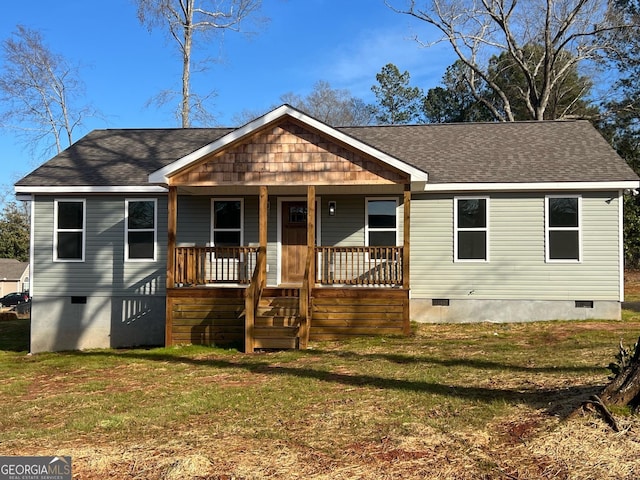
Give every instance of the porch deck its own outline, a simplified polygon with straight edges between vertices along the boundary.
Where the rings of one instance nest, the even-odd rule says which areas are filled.
[[[249,352],[257,348],[305,348],[308,340],[332,340],[362,335],[409,334],[409,294],[403,283],[402,247],[311,247],[302,286],[267,287],[265,280],[266,253],[258,247],[176,247],[174,273],[175,285],[167,290],[167,345],[188,343],[195,344],[240,345]]]

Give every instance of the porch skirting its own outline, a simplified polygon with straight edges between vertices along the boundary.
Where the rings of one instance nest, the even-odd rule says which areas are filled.
[[[493,300],[471,299],[454,299],[448,300],[449,306],[433,305],[446,303],[447,299],[425,299],[411,298],[411,320],[422,323],[465,323],[494,322],[499,323],[560,320],[585,320],[592,319],[621,320],[621,303],[617,301],[598,300],[594,301],[587,299],[545,301],[541,300]]]
[[[310,341],[335,340],[370,335],[400,335],[409,333],[409,291],[402,289],[364,288],[313,288],[311,294],[311,320]],[[244,336],[245,287],[210,288],[176,288],[167,290],[167,310],[166,345],[189,344],[198,344],[243,347]]]

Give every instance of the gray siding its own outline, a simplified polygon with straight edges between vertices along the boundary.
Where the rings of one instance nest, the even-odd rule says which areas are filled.
[[[361,246],[365,244],[365,225],[366,221],[365,214],[365,202],[367,198],[386,198],[398,200],[397,218],[398,222],[398,244],[402,246],[403,230],[403,212],[402,197],[395,195],[346,195],[342,196],[336,195],[322,196],[322,238],[320,244],[324,246]],[[328,215],[327,202],[336,200],[336,215],[332,217]]]
[[[134,295],[165,295],[164,275],[166,267],[166,240],[167,220],[166,197],[157,197],[157,248],[156,261],[146,262],[124,262],[124,249],[125,237],[124,228],[125,198],[136,198],[132,196],[97,196],[77,197],[86,199],[86,215],[85,262],[53,262],[54,200],[72,197],[37,197],[35,205],[35,220],[34,237],[35,244],[32,286],[33,293],[38,296]],[[152,198],[146,195],[139,198]]]
[[[37,196],[34,206],[34,239],[36,247],[33,253],[31,352],[43,351],[147,345],[159,345],[164,343],[165,304],[166,237],[167,221],[166,197],[157,197],[157,259],[150,262],[124,262],[125,236],[124,228],[125,200],[134,196],[95,196],[77,197],[86,199],[85,262],[53,262],[54,200],[71,197]]]
[[[570,300],[619,300],[620,278],[618,203],[617,192],[599,192],[582,194],[582,263],[545,263],[544,193],[520,194],[490,194],[490,223],[489,227],[490,261],[485,263],[454,263],[453,224],[453,195],[421,195],[414,197],[412,205],[411,285],[413,298],[487,299]]]
[[[177,244],[203,246],[211,244],[211,203],[214,198],[242,198],[244,202],[244,245],[259,244],[259,200],[257,196],[226,195],[222,196],[178,196]],[[277,208],[270,208],[268,222],[268,247],[267,251],[269,268],[267,283],[275,283],[276,278],[277,232]],[[275,205],[276,197],[269,197],[270,205]]]

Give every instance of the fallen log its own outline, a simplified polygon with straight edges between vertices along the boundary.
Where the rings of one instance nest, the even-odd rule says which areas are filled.
[[[616,375],[598,397],[594,395],[582,404],[581,410],[595,410],[615,432],[619,432],[620,428],[617,421],[609,409],[613,407],[629,407],[634,414],[640,407],[640,337],[632,352],[625,348],[621,340],[617,357],[618,363],[609,365]]]
[[[613,406],[620,407],[629,406],[634,413],[640,405],[640,337],[633,352],[629,360],[629,355],[621,343],[620,348],[620,369],[614,378],[605,388],[600,396],[603,404],[610,408]]]

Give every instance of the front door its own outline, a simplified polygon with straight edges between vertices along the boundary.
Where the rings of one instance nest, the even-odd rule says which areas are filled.
[[[307,249],[307,203],[304,201],[288,201],[282,203],[282,228],[281,237],[282,241],[281,260],[281,282],[284,284],[300,284],[303,282]]]

